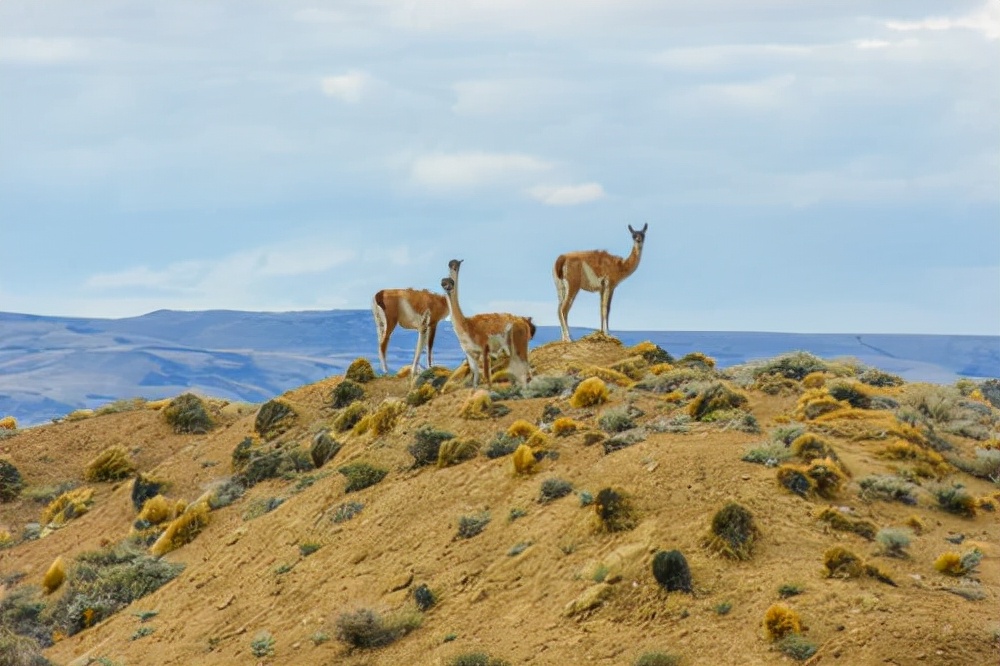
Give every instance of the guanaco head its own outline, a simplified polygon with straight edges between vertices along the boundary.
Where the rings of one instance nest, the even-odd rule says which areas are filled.
[[[454,290],[455,284],[453,279],[449,277],[446,277],[441,279],[441,286],[444,291],[449,294]]]
[[[464,260],[453,259],[448,262],[449,271],[453,274],[457,274],[460,268],[460,266]]]
[[[633,229],[631,225],[627,225],[633,239],[633,242],[641,248],[644,242],[645,235],[648,228],[648,223],[645,223],[641,230],[637,230]]]

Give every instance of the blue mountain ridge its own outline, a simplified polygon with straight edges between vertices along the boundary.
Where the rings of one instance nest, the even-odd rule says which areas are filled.
[[[378,369],[375,328],[368,310],[303,311],[274,313],[221,310],[187,312],[162,310],[136,317],[113,319],[57,317],[0,312],[0,416],[13,415],[22,426],[41,424],[80,408],[94,408],[117,399],[140,397],[150,399],[169,397],[188,391],[230,400],[262,402],[293,388],[344,372],[353,359],[364,356]],[[949,384],[961,377],[979,379],[1000,376],[1000,336],[876,334],[807,334],[752,332],[643,331],[611,331],[628,346],[649,339],[677,357],[696,350],[713,357],[721,368],[801,350],[824,358],[851,357],[909,380]],[[464,357],[448,321],[440,324],[435,347],[435,363],[455,367]],[[411,362],[417,334],[397,328],[389,346],[388,359],[392,373]],[[558,326],[539,326],[531,348],[560,339]],[[591,329],[573,328],[574,339],[586,334]]]

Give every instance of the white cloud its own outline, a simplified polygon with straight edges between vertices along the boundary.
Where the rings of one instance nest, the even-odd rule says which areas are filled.
[[[796,77],[790,74],[786,74],[748,82],[725,84],[708,84],[699,86],[694,94],[696,101],[704,101],[729,104],[746,108],[766,109],[781,106],[786,103],[787,92],[796,81]]]
[[[979,32],[989,39],[1000,39],[1000,4],[994,0],[988,0],[980,10],[963,16],[955,17],[930,17],[917,21],[887,21],[885,24],[888,29],[899,31],[943,31],[957,29],[965,29]]]
[[[416,183],[435,188],[465,188],[498,183],[527,174],[545,171],[552,168],[552,164],[535,156],[517,153],[464,152],[458,153],[425,155],[414,160],[410,168],[411,177]]]
[[[302,241],[271,247],[263,247],[237,252],[216,260],[181,261],[170,264],[160,270],[142,266],[111,273],[101,273],[93,275],[85,281],[84,286],[97,290],[138,288],[169,292],[194,292],[215,293],[232,290],[231,285],[250,285],[269,277],[288,277],[323,273],[356,258],[356,252],[352,249],[321,241]]]
[[[577,185],[557,186],[538,186],[527,189],[527,194],[543,204],[561,206],[581,204],[601,199],[605,196],[605,191],[599,183],[591,182]]]
[[[876,39],[859,39],[854,42],[855,48],[862,50],[879,49],[886,48],[892,45],[892,43],[888,41]]]
[[[370,89],[372,81],[368,74],[359,70],[353,70],[341,75],[324,77],[321,81],[322,92],[326,95],[353,104],[360,102],[365,93]]]
[[[745,63],[747,59],[779,58],[784,59],[798,59],[809,55],[822,45],[769,44],[729,44],[676,48],[670,49],[654,54],[650,59],[651,63],[675,69],[708,69],[728,66],[739,63]]]
[[[0,41],[0,62],[5,62],[21,64],[37,64],[44,65],[64,63],[79,60],[89,55],[89,49],[77,40],[61,38],[5,38]]]

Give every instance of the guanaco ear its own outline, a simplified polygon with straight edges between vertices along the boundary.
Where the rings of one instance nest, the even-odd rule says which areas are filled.
[[[628,226],[628,230],[633,234],[635,233],[635,231],[632,227],[630,223]]]
[[[643,229],[642,228],[642,233],[645,234],[648,228],[648,223],[645,223]]]

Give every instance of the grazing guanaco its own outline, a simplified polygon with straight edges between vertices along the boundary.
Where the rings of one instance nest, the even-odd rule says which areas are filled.
[[[509,369],[513,377],[521,384],[526,384],[530,379],[530,367],[528,363],[528,342],[531,336],[529,323],[525,318],[503,313],[479,314],[466,319],[457,300],[456,283],[450,276],[440,280],[447,297],[452,325],[467,359],[473,375],[473,387],[479,386],[481,372],[485,377],[488,387],[492,388],[492,378],[490,364],[490,351],[509,350],[510,358]]]
[[[432,354],[437,324],[449,314],[447,298],[427,290],[405,289],[385,289],[377,292],[372,299],[372,310],[375,321],[379,346],[379,358],[383,372],[388,372],[386,353],[390,337],[396,326],[418,331],[418,338],[410,375],[415,377],[419,360],[425,345],[427,349],[427,358],[428,368],[434,364]]]
[[[608,319],[612,298],[615,288],[635,271],[639,264],[648,226],[647,222],[640,231],[627,226],[633,240],[633,246],[630,254],[624,258],[613,255],[604,250],[581,251],[562,254],[555,261],[553,272],[559,302],[558,314],[562,332],[562,341],[571,341],[568,323],[568,314],[579,291],[598,292],[600,296],[601,333],[608,334]]]

